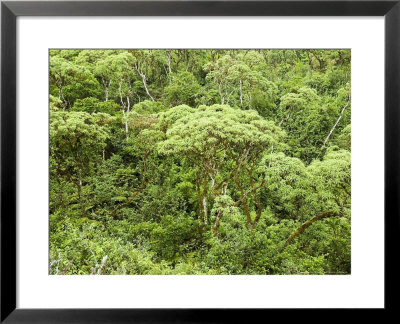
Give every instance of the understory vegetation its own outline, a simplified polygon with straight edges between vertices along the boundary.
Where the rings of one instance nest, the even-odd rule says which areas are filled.
[[[51,50],[49,71],[50,85],[50,143],[49,274],[141,275],[170,274],[216,275],[237,274],[279,275],[300,274],[349,274],[351,270],[351,125],[350,50],[194,50],[173,49],[167,50]]]

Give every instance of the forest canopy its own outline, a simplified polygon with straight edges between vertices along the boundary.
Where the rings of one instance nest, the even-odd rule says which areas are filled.
[[[69,274],[118,275],[173,274],[215,275],[238,274],[278,275],[285,274],[351,274],[351,51],[343,49],[268,50],[217,49],[191,50],[184,49],[152,50],[78,50],[50,50],[49,80],[50,138],[49,274]]]

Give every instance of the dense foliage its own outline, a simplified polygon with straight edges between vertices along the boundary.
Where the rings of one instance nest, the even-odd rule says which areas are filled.
[[[350,274],[350,255],[351,145],[350,50],[179,50],[50,50],[50,249],[49,272],[53,274]]]

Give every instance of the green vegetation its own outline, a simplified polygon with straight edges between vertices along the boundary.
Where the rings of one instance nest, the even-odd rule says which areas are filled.
[[[350,50],[50,50],[50,251],[49,274],[349,274],[351,270],[350,254],[351,150]]]

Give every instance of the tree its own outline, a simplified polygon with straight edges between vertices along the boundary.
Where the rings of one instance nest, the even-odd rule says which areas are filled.
[[[232,57],[226,55],[215,62],[211,62],[206,64],[204,68],[208,73],[206,77],[217,85],[220,98],[222,104],[220,105],[229,104],[230,99],[234,92],[237,91],[236,85],[236,81],[229,71],[234,63]]]
[[[315,216],[304,223],[294,232],[289,236],[284,245],[284,248],[289,245],[292,241],[314,223],[321,220],[331,217],[335,217],[350,218],[351,206],[351,157],[349,152],[345,150],[341,150],[337,151],[331,150],[325,156],[323,161],[315,160],[308,168],[311,178],[311,186],[313,193],[309,195],[307,201]]]
[[[261,163],[266,179],[266,184],[261,190],[261,197],[263,205],[269,207],[279,219],[285,218],[289,218],[297,220],[301,219],[310,212],[306,199],[311,192],[310,186],[311,182],[311,177],[305,165],[300,159],[286,156],[283,152],[278,153],[265,154]]]
[[[82,186],[89,175],[93,172],[96,162],[100,160],[109,135],[106,125],[110,123],[112,119],[109,115],[103,114],[90,115],[84,112],[52,112],[50,120],[50,156],[53,162],[51,165],[51,174],[64,177],[76,186],[81,207],[81,214],[83,218],[86,214],[84,199],[82,195]]]
[[[50,85],[58,90],[53,91],[53,95],[58,97],[63,103],[63,110],[73,105],[75,100],[82,97],[96,95],[99,84],[92,74],[85,67],[77,65],[69,61],[58,56],[50,56]]]
[[[124,203],[118,204],[112,211],[110,216],[114,218],[122,208],[128,206],[137,199],[138,195],[140,195],[152,179],[151,173],[156,166],[154,163],[157,155],[156,145],[163,139],[163,133],[153,127],[157,122],[155,115],[146,114],[142,115],[132,110],[127,117],[127,121],[130,126],[130,133],[126,143],[125,152],[129,157],[134,159],[137,161],[135,171],[138,175],[139,179],[134,189],[130,192],[129,197],[123,199]]]
[[[104,100],[108,102],[109,96],[109,89],[111,85],[112,81],[113,72],[108,65],[110,62],[107,57],[118,53],[118,50],[99,50],[95,51],[91,50],[82,50],[76,58],[76,63],[80,65],[84,66],[96,77],[100,84],[104,87],[104,91],[105,95]]]
[[[106,56],[103,60],[99,61],[95,69],[96,73],[103,81],[105,89],[106,102],[108,99],[110,85],[114,84],[116,88],[116,96],[119,100],[124,118],[126,136],[128,136],[128,124],[126,120],[126,116],[129,112],[131,107],[131,97],[133,93],[132,88],[133,81],[135,80],[133,66],[135,61],[132,55],[126,51],[118,51],[117,53]]]
[[[177,106],[183,104],[191,106],[195,106],[195,100],[201,88],[196,79],[191,73],[187,72],[181,72],[176,74],[170,73],[171,82],[164,90],[165,98],[170,106]]]
[[[154,97],[150,93],[148,85],[149,74],[148,71],[152,65],[154,66],[157,61],[156,58],[157,58],[156,53],[150,50],[131,50],[130,52],[135,59],[134,66],[137,73],[140,77],[144,86],[146,93],[151,100],[151,101],[155,101]]]
[[[257,202],[257,190],[263,185],[265,180],[257,177],[257,165],[264,150],[273,145],[277,146],[283,134],[272,122],[265,121],[254,111],[244,111],[220,105],[215,105],[210,107],[202,106],[196,110],[188,111],[180,118],[176,119],[166,133],[167,139],[159,144],[159,152],[169,155],[182,155],[196,170],[196,186],[197,190],[200,221],[206,225],[209,221],[209,199],[214,200],[218,195],[227,193],[229,183],[233,183],[239,188],[240,192],[236,205],[242,204],[246,214],[248,225],[256,225],[261,215],[261,206],[256,202],[258,210],[256,218],[252,220],[247,206],[248,195],[252,194]],[[249,188],[245,188],[238,179],[246,175]],[[164,113],[168,119],[169,112]],[[175,111],[171,111],[174,116]]]

